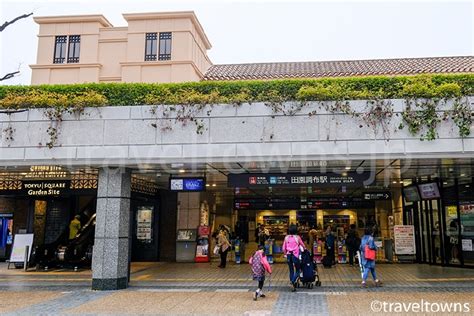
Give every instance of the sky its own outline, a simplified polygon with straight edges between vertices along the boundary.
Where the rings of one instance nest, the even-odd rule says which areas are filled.
[[[212,45],[208,54],[213,64],[267,62],[342,60],[388,58],[450,56],[474,55],[474,1],[409,1],[367,0],[363,2],[354,0],[339,1],[299,0],[221,0],[217,1],[203,0],[127,0],[66,0],[58,1],[0,0],[0,24],[24,13],[33,11],[35,16],[94,14],[102,14],[115,26],[127,26],[121,13],[176,11],[195,11]],[[0,33],[0,75],[20,69],[20,75],[1,84],[31,84],[31,71],[28,65],[35,64],[36,58],[38,25],[31,18],[15,23]]]

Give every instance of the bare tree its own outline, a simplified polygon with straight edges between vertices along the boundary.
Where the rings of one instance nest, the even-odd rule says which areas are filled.
[[[33,15],[33,12],[32,12],[28,14],[24,14],[16,17],[10,21],[7,21],[3,23],[0,27],[0,32],[4,31],[7,27],[13,24],[19,20],[27,18],[32,15]],[[12,78],[19,73],[20,73],[19,69],[18,71],[12,72],[6,74],[2,77],[0,77],[0,81],[2,81],[7,80]]]

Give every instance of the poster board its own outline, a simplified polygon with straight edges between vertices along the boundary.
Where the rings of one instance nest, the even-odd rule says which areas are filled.
[[[414,226],[412,225],[394,225],[394,233],[395,253],[398,255],[415,255],[416,253],[415,239]]]
[[[147,206],[140,206],[137,211],[137,216],[136,223],[137,225],[136,238],[142,242],[147,243],[152,243],[152,224],[153,212],[154,208]]]
[[[24,263],[25,259],[25,254],[26,246],[29,246],[29,250],[28,259],[28,261],[31,255],[33,240],[33,234],[16,234],[14,237],[13,245],[10,257],[10,263]]]

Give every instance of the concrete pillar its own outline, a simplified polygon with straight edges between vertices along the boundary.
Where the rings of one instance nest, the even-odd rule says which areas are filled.
[[[97,200],[95,240],[93,249],[92,268],[93,273],[92,278],[92,290],[116,290],[126,288],[128,284],[129,262],[130,248],[131,244],[130,237],[130,211],[131,177],[130,170],[125,170],[117,168],[103,168],[99,170],[99,179]]]

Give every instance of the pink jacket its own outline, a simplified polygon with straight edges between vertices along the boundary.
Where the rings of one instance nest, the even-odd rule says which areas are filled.
[[[263,265],[266,271],[271,274],[272,272],[271,266],[270,265],[267,260],[266,256],[263,256],[263,252],[262,250],[258,250],[262,252],[262,255],[261,262]],[[253,259],[253,255],[249,260],[249,264],[252,265]]]
[[[298,258],[300,254],[300,246],[302,246],[304,250],[305,249],[306,249],[305,245],[301,238],[297,235],[287,235],[284,240],[283,247],[283,252],[286,256],[287,255],[291,252]]]

